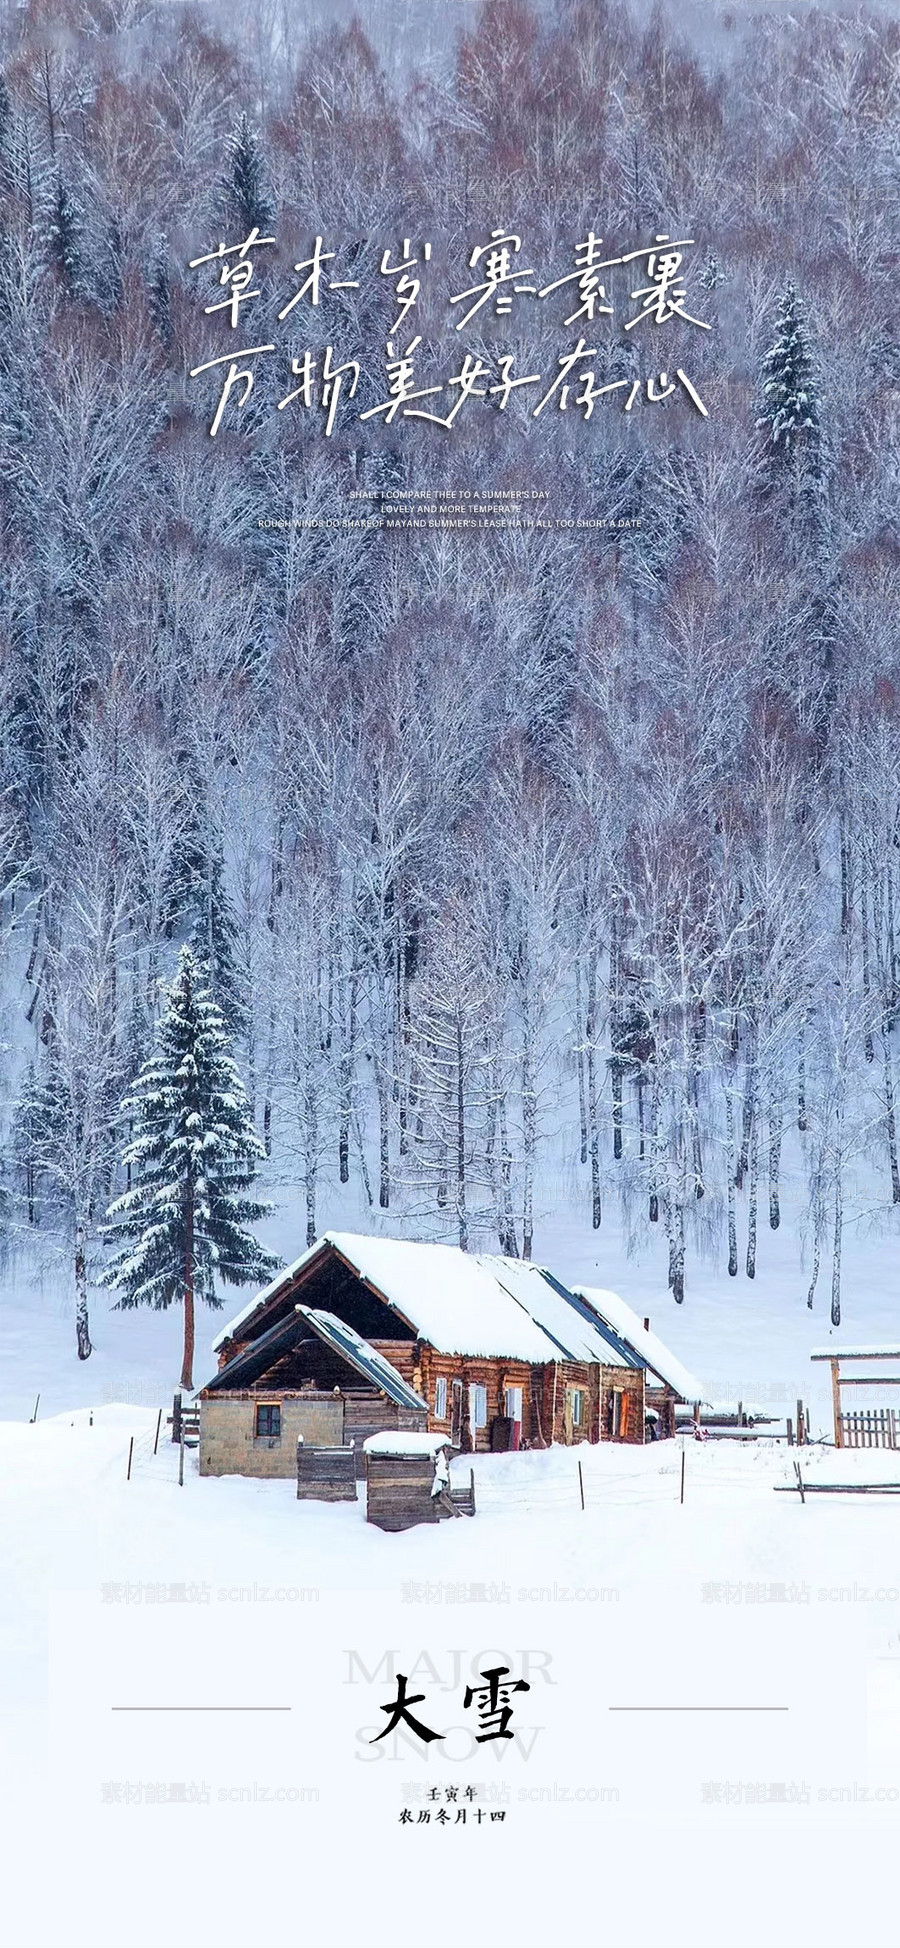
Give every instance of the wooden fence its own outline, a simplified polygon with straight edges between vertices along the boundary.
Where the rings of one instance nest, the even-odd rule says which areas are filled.
[[[897,1429],[898,1415],[895,1409],[875,1409],[843,1412],[840,1418],[842,1445],[849,1448],[885,1448],[894,1449],[898,1448]]]

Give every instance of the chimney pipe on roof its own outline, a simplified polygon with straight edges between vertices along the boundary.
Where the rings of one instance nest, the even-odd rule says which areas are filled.
[[[650,1331],[650,1318],[645,1316],[643,1323],[643,1327],[646,1333]]]

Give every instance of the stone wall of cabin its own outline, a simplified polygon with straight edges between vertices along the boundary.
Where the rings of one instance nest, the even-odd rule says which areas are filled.
[[[402,1408],[373,1389],[346,1390],[337,1397],[332,1393],[278,1391],[262,1388],[200,1395],[199,1471],[201,1475],[237,1474],[273,1478],[296,1478],[296,1445],[300,1434],[309,1445],[334,1446],[356,1443],[358,1474],[364,1473],[363,1442],[369,1434],[388,1428],[425,1428],[425,1416]],[[255,1436],[256,1410],[260,1404],[279,1404],[281,1408],[281,1439]]]

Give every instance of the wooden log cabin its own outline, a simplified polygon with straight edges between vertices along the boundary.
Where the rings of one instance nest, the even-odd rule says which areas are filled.
[[[293,1473],[297,1433],[320,1444],[362,1439],[381,1428],[408,1426],[445,1436],[461,1452],[603,1440],[643,1443],[647,1426],[647,1380],[659,1381],[651,1362],[585,1296],[569,1289],[545,1269],[523,1261],[461,1252],[454,1247],[328,1232],[260,1292],[214,1341],[221,1369],[201,1394],[201,1472]]]

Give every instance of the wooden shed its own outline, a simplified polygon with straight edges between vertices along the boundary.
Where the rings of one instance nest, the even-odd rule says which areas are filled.
[[[449,1472],[450,1443],[445,1434],[399,1432],[374,1435],[365,1442],[367,1498],[367,1520],[387,1531],[398,1531],[423,1523],[433,1523],[462,1513],[475,1514],[474,1479],[470,1472],[469,1489],[453,1489]]]
[[[301,1435],[297,1443],[297,1500],[309,1499],[329,1501],[357,1500],[356,1452],[355,1445],[318,1447],[307,1443]]]

